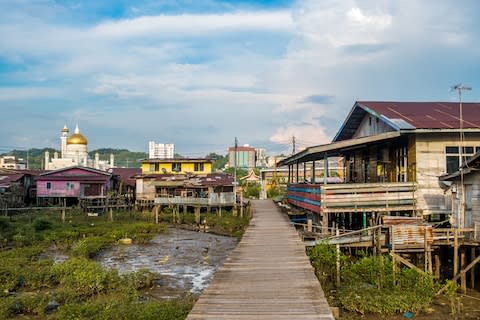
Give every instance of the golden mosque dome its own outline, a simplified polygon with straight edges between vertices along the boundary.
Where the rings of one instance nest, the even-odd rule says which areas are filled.
[[[79,132],[78,125],[77,126],[73,134],[68,137],[66,141],[67,145],[74,144],[87,145],[88,143],[87,139]]]
[[[67,144],[80,144],[87,145],[88,143],[87,139],[81,134],[79,133],[75,133],[73,134],[67,138]]]

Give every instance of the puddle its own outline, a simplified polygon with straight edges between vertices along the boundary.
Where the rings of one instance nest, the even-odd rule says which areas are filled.
[[[105,268],[115,268],[121,273],[126,273],[146,269],[159,275],[156,281],[156,288],[148,293],[160,299],[177,297],[188,291],[197,295],[205,288],[215,272],[223,263],[226,258],[235,247],[238,240],[234,238],[211,234],[171,228],[168,233],[156,236],[149,244],[141,245],[134,244],[130,245],[119,245],[103,251],[95,259]]]

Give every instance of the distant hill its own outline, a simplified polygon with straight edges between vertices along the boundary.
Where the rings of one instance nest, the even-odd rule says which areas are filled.
[[[148,153],[144,152],[133,152],[126,149],[100,148],[89,152],[89,158],[94,159],[97,151],[101,160],[110,160],[110,154],[114,154],[115,167],[139,168],[141,165],[140,161],[148,158]],[[0,156],[8,155],[12,155],[19,159],[28,160],[29,168],[32,169],[43,169],[44,165],[43,164],[45,151],[48,150],[52,158],[55,151],[60,154],[60,150],[56,150],[52,148],[44,148],[42,149],[34,148],[27,150],[13,150],[6,153],[0,154]],[[228,161],[228,157],[214,153],[210,153],[205,157],[214,160],[214,171],[222,169]],[[175,158],[183,158],[183,156],[176,153]]]
[[[89,157],[93,159],[98,151],[100,159],[109,160],[110,154],[114,154],[115,160],[114,158],[115,166],[120,167],[134,168],[138,168],[141,166],[140,161],[141,160],[148,158],[148,154],[144,152],[133,152],[126,149],[99,148],[101,149],[89,151]]]
[[[97,151],[99,154],[101,160],[109,160],[110,154],[114,154],[115,160],[115,165],[119,167],[123,167],[136,168],[140,167],[140,160],[147,158],[148,154],[144,152],[132,152],[126,149],[100,148],[102,149],[93,150],[89,152],[89,157],[93,159]],[[43,169],[43,164],[45,151],[48,150],[52,158],[54,151],[61,152],[52,148],[45,148],[41,149],[35,148],[27,150],[13,150],[9,152],[1,154],[1,156],[8,155],[12,155],[19,159],[28,160],[29,169]]]

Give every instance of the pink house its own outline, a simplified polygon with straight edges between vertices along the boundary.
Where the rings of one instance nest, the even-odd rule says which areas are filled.
[[[74,198],[78,199],[93,196],[106,196],[110,186],[111,174],[103,171],[85,167],[75,166],[74,167],[64,168],[43,173],[38,176],[36,180],[37,194],[37,198]]]

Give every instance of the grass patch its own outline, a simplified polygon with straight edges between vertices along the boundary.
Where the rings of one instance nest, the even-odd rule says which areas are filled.
[[[336,301],[346,310],[362,314],[369,313],[376,313],[382,316],[396,314],[407,311],[416,312],[426,309],[431,303],[438,285],[434,283],[432,275],[420,273],[415,270],[401,267],[395,274],[393,270],[392,259],[388,256],[366,256],[356,259],[340,254],[341,272],[341,284],[339,288],[335,288],[336,260],[336,250],[334,245],[320,244],[314,247],[307,249],[307,253],[324,290],[336,289]]]

